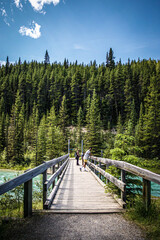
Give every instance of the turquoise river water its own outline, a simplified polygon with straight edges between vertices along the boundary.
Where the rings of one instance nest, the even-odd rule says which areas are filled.
[[[10,180],[14,178],[23,173],[23,171],[6,170],[4,170],[0,169],[0,184],[4,183],[5,182],[5,178]],[[42,178],[42,175],[39,175],[37,176],[33,179],[33,190],[39,190],[37,184],[38,182],[39,184]]]
[[[0,170],[0,184],[2,184],[3,183],[5,178],[10,179],[12,179],[17,176],[17,172],[19,174],[19,175],[23,173],[24,172],[20,171],[18,172],[19,171],[7,170]],[[160,197],[160,185],[159,185],[155,183],[151,182],[151,192],[152,196]],[[36,177],[33,180],[33,190],[39,190],[37,189],[37,185],[36,183],[41,181],[42,177],[42,175],[40,175]],[[141,180],[142,180],[142,178],[138,178]]]

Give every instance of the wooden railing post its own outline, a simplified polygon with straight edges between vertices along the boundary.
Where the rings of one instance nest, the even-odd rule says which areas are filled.
[[[143,178],[143,198],[146,208],[147,212],[151,203],[151,182],[150,181]]]
[[[109,182],[109,181],[106,177],[106,184],[110,183]],[[108,167],[110,166],[106,165],[106,169],[110,168]]]
[[[125,183],[126,183],[126,179],[125,176],[126,178],[126,174],[125,170],[122,170],[121,168],[121,181]],[[126,186],[125,184],[124,191],[125,192],[121,191],[121,198],[125,203],[126,201]]]
[[[96,161],[94,159],[94,165],[96,165]],[[94,173],[96,174],[96,169],[94,169]]]
[[[44,210],[44,206],[47,198],[47,190],[45,186],[45,183],[47,179],[47,171],[46,169],[43,173],[43,208]]]
[[[99,177],[101,181],[101,173],[99,173]],[[101,169],[101,162],[99,162],[99,166]]]
[[[89,161],[94,164],[94,160],[90,158],[89,157]],[[89,167],[93,172],[93,168],[89,166]]]
[[[58,170],[60,166],[60,163],[58,161],[57,168]],[[57,178],[59,179],[59,174]]]
[[[52,168],[52,176],[54,174],[55,170],[55,164]],[[52,186],[53,189],[55,185],[55,181],[54,179]]]
[[[24,217],[28,217],[32,216],[32,179],[24,183]]]

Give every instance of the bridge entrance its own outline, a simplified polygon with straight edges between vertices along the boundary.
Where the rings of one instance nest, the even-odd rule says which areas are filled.
[[[109,193],[105,193],[105,189],[95,178],[90,172],[89,167],[87,172],[81,172],[80,167],[76,165],[76,161],[71,158],[67,169],[60,186],[56,196],[52,204],[51,205],[50,209],[56,213],[101,213],[120,212],[124,210],[115,200]]]

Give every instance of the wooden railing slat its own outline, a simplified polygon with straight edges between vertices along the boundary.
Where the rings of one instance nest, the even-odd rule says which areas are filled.
[[[102,169],[100,168],[96,165],[88,161],[88,165],[89,165],[95,169],[110,181],[116,185],[117,187],[121,189],[121,191],[124,191],[125,189],[125,185],[127,185],[123,182],[119,180],[110,174],[106,172]]]
[[[68,160],[63,170],[62,169],[62,173],[60,177],[54,187],[48,198],[47,197],[46,201],[44,205],[44,209],[49,209],[52,202],[58,190],[60,184],[67,168],[69,163],[69,162]]]
[[[100,158],[92,156],[91,155],[91,159],[95,161],[103,163],[107,165],[113,165],[118,168],[121,169],[122,169],[133,174],[141,177],[147,180],[154,182],[158,184],[160,184],[160,175],[152,172],[148,170],[141,168],[126,162],[122,161],[113,160],[105,158]]]
[[[4,192],[9,192],[7,191],[11,190],[16,187],[30,180],[43,172],[47,169],[45,163],[44,163],[39,166],[24,173],[15,178],[14,178],[7,182],[0,185],[0,195],[6,193]]]
[[[18,186],[30,180],[40,174],[41,174],[50,167],[56,164],[56,163],[61,161],[68,157],[69,156],[67,153],[67,155],[60,157],[56,159],[51,160],[51,162],[49,161],[45,162],[42,164],[26,172],[15,178],[14,178],[7,182],[0,185],[0,195],[3,194],[8,191],[13,189]]]
[[[53,182],[62,171],[66,165],[68,161],[68,158],[57,171],[44,183],[45,185],[45,189],[48,189]]]

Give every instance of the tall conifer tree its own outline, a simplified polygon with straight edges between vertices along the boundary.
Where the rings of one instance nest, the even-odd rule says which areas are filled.
[[[100,130],[101,125],[99,109],[97,96],[95,91],[94,89],[93,95],[91,101],[90,109],[88,109],[88,113],[87,130],[86,143],[87,147],[92,146],[93,150],[92,149],[93,154],[97,154],[100,153],[101,149],[101,145]]]

